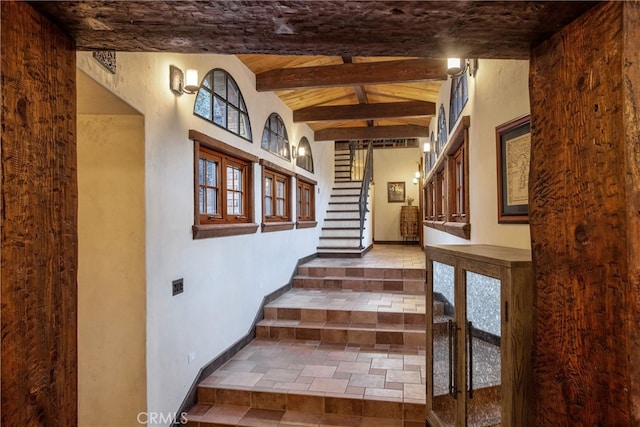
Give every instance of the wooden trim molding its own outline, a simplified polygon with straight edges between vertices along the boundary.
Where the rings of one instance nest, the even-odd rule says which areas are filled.
[[[189,129],[189,139],[197,142],[203,146],[246,161],[255,163],[259,163],[259,157],[248,153],[242,150],[227,144],[214,138],[192,129]]]
[[[300,221],[296,222],[296,228],[299,229],[309,228],[313,228],[317,226],[317,221]]]
[[[293,171],[290,170],[269,161],[265,159],[260,159],[259,162],[260,165],[267,168],[286,176],[291,177],[295,175]]]
[[[295,222],[264,222],[261,224],[262,232],[269,232],[287,230],[292,230],[295,226]]]
[[[459,222],[441,221],[425,220],[422,225],[432,228],[469,240],[470,239],[471,225],[470,223]]]
[[[297,174],[296,172],[295,176],[296,180],[304,182],[309,184],[316,185],[317,185],[317,181],[314,180],[306,177],[300,174]]]
[[[216,237],[221,237],[256,233],[259,225],[255,223],[236,223],[234,224],[204,224],[206,225],[197,224],[192,226],[193,234],[193,239],[200,239]]]

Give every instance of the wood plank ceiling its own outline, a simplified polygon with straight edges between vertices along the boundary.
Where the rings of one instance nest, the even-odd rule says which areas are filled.
[[[30,3],[74,36],[79,50],[98,50],[236,54],[256,75],[257,91],[274,91],[294,112],[294,121],[305,122],[315,131],[316,140],[413,137],[426,136],[430,119],[435,115],[438,92],[445,78],[445,57],[528,59],[530,49],[592,6],[595,2],[479,1],[353,1],[331,0],[267,1],[181,1],[40,1]]]

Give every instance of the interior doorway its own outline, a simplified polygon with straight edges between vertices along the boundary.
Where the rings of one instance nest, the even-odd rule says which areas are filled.
[[[141,114],[78,69],[77,74],[78,113],[77,119],[78,219],[78,426],[112,426],[129,425],[146,407],[146,354],[145,185],[144,118]]]

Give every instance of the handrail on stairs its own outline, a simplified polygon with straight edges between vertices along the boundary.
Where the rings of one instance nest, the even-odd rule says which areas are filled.
[[[369,191],[369,185],[373,175],[373,143],[369,141],[366,148],[366,157],[364,161],[364,167],[362,171],[362,181],[359,199],[360,236],[360,248],[363,249],[364,227],[366,217]]]

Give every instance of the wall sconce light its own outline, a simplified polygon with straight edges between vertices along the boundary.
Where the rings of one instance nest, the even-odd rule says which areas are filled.
[[[431,149],[430,142],[425,142],[423,146],[423,152],[426,153],[431,151]]]
[[[305,147],[299,147],[301,146],[295,147],[297,146],[293,145],[292,144],[291,149],[292,158],[295,159],[298,157],[304,157],[306,153]]]
[[[478,66],[477,58],[468,59],[454,58],[447,58],[447,68],[446,73],[453,77],[459,77],[464,73],[468,71],[470,77],[475,77]]]
[[[186,69],[186,80],[185,75],[180,68],[170,65],[170,89],[177,95],[182,95],[183,93],[190,94],[194,94],[199,90],[198,71],[194,69]]]

